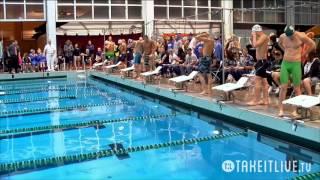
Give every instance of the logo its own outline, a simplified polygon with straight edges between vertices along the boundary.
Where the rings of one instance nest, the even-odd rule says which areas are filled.
[[[235,165],[233,161],[229,160],[225,160],[222,164],[222,167],[223,171],[228,172],[228,173],[233,171],[235,169]]]
[[[309,163],[296,160],[233,160],[235,161],[230,160],[226,160],[222,162],[222,170],[225,172],[229,173],[233,172],[242,173],[257,173],[255,172],[262,173],[270,172],[281,173],[286,173],[291,172],[298,173],[311,172],[312,165]]]

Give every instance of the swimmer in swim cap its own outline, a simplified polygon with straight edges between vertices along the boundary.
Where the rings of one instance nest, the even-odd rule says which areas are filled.
[[[279,116],[284,116],[284,111],[282,103],[285,100],[289,81],[290,77],[290,83],[292,83],[294,87],[296,97],[301,94],[300,86],[301,84],[302,71],[301,64],[301,57],[305,56],[315,49],[315,42],[304,33],[299,32],[294,30],[293,26],[285,26],[284,33],[280,36],[279,41],[279,45],[284,51],[284,55],[283,60],[281,66],[280,76],[281,88],[279,99]],[[307,46],[308,48],[302,53],[302,46]],[[296,109],[292,114],[293,116],[297,116]]]
[[[284,30],[285,35],[288,37],[292,37],[295,31],[294,27],[291,25],[287,26],[289,25],[287,25]]]
[[[262,31],[262,27],[257,24],[252,27],[252,32],[251,36],[252,40],[252,45],[256,50],[256,56],[257,62],[255,65],[255,91],[253,99],[251,101],[246,104],[250,106],[261,105],[268,105],[269,103],[269,97],[268,90],[269,86],[267,80],[267,70],[269,66],[269,61],[268,63],[267,56],[269,39],[267,35]],[[263,95],[262,97],[261,99],[261,94]]]

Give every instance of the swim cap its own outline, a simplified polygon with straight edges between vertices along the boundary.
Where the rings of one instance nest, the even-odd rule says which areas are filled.
[[[287,34],[285,35],[289,37],[293,35],[295,30],[293,26],[290,25],[290,26],[287,25],[284,30],[284,33]]]
[[[252,27],[252,32],[261,32],[262,31],[262,27],[259,25],[257,24]]]

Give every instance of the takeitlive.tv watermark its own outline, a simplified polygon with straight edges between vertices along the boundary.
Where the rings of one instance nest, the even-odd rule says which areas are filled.
[[[230,173],[234,172],[241,173],[283,173],[287,172],[302,173],[307,172],[305,173],[311,172],[312,168],[311,167],[311,163],[301,162],[295,160],[246,160],[226,160],[222,162],[222,170],[225,172]]]

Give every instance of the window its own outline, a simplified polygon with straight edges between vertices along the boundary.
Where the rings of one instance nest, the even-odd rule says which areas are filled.
[[[94,18],[97,19],[109,19],[109,6],[95,6],[94,9]]]
[[[275,13],[271,11],[270,13],[270,11],[266,11],[265,14],[265,22],[268,23],[274,23],[276,19],[275,17]]]
[[[258,22],[264,22],[264,11],[255,11],[255,21]]]
[[[236,8],[241,8],[241,0],[233,0],[233,7]]]
[[[58,19],[74,19],[74,6],[58,6]]]
[[[222,11],[219,9],[211,9],[211,20],[221,20],[222,18],[222,13],[221,15]]]
[[[167,4],[167,0],[155,0],[154,3],[156,5],[166,5]]]
[[[195,6],[195,1],[193,0],[184,0],[184,6]]]
[[[263,8],[264,6],[264,1],[262,0],[256,0],[255,3],[255,7],[258,8]]]
[[[24,5],[22,4],[6,4],[6,18],[9,19],[24,19]]]
[[[233,16],[234,22],[241,22],[242,20],[242,11],[239,9],[235,9],[233,12]]]
[[[253,6],[253,1],[251,0],[244,0],[243,3],[243,8],[252,8]]]
[[[208,0],[198,0],[197,3],[198,6],[206,6],[207,8],[208,4]]]
[[[0,19],[4,19],[3,5],[4,4],[0,4]]]
[[[76,0],[76,3],[80,3],[91,4],[92,2],[92,0]]]
[[[180,0],[169,0],[169,5],[182,5],[182,1]]]
[[[111,4],[125,4],[125,0],[111,0]]]
[[[198,19],[201,20],[208,20],[209,13],[209,9],[207,8],[198,8]]]
[[[196,15],[195,17],[196,9],[194,8],[184,8],[184,17],[188,19],[195,19]]]
[[[19,3],[23,3],[25,1],[23,0],[7,0],[5,1],[10,3],[14,2]]]
[[[211,7],[221,7],[221,0],[211,0]],[[233,0],[235,1],[237,0]]]
[[[276,3],[277,7],[283,7],[284,9],[285,5],[285,0],[276,0]]]
[[[253,12],[249,10],[245,10],[247,11],[243,11],[243,21],[248,22],[253,22]]]
[[[310,20],[313,21],[310,23],[315,24],[320,24],[320,14],[318,13],[319,14],[315,14],[311,15],[314,17]]]
[[[283,12],[278,12],[277,14],[276,12],[277,23],[285,23],[285,13]]]
[[[181,18],[182,17],[182,13],[181,9],[183,8],[179,7],[170,7],[169,10],[169,17],[172,18]]]
[[[43,5],[28,5],[27,3],[26,8],[26,18],[29,19],[44,19],[44,16]]]
[[[265,0],[265,4],[267,8],[270,8],[275,6],[274,1],[275,0]]]
[[[125,19],[125,7],[123,6],[112,6],[111,9],[111,18],[114,19]]]
[[[35,3],[43,3],[45,1],[43,0],[26,0],[26,3],[30,2]]]
[[[109,2],[109,0],[94,0],[95,5],[96,4],[100,3],[101,4],[108,4]]]
[[[72,0],[58,0],[58,4],[65,3],[74,3],[74,1]]]
[[[167,19],[167,8],[165,7],[154,7],[154,13],[155,19]]]
[[[76,19],[92,19],[92,6],[77,6],[76,9]]]
[[[128,9],[128,19],[141,19],[142,17],[141,13],[142,11],[142,7],[140,6],[129,6]]]
[[[128,0],[128,4],[141,4],[141,0]]]

